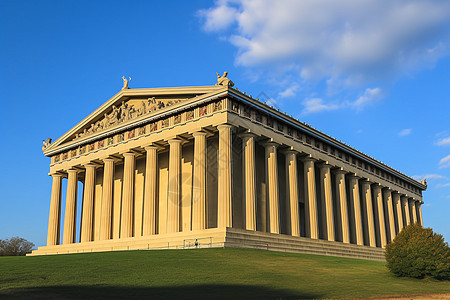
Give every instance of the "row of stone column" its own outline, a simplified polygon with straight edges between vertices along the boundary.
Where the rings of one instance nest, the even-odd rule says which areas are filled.
[[[217,126],[219,133],[218,184],[218,227],[232,227],[231,194],[231,126],[226,124]],[[200,131],[193,133],[194,149],[192,217],[192,230],[206,229],[206,132]],[[180,231],[179,212],[181,197],[181,173],[182,139],[173,138],[168,140],[169,148],[169,164],[167,206],[167,233]],[[143,235],[156,234],[157,230],[156,202],[157,192],[157,147],[153,145],[145,146],[146,156],[146,165],[144,189],[143,226]],[[125,238],[133,236],[133,204],[135,161],[136,153],[132,152],[123,153],[124,161],[124,167],[122,191],[122,204],[120,237]],[[114,175],[114,159],[105,157],[101,208],[100,231],[100,240],[112,239],[112,210]],[[94,239],[93,219],[95,176],[96,164],[85,164],[85,171],[81,224],[81,242],[88,242]],[[75,243],[76,229],[77,184],[79,170],[71,169],[67,171],[68,180],[63,238],[63,244]],[[60,243],[59,239],[61,208],[61,196],[62,174],[53,174],[52,194],[50,208],[47,245],[56,245]]]
[[[388,207],[389,236],[391,240],[405,226],[418,221],[416,211],[420,214],[419,221],[422,222],[420,203],[414,200],[409,201],[407,197],[375,183],[351,174],[347,175],[349,180],[351,190],[347,192],[345,176],[350,173],[342,169],[333,169],[329,163],[319,163],[320,192],[320,199],[316,198],[315,159],[310,156],[301,157],[304,167],[304,191],[299,191],[297,159],[298,153],[292,150],[284,151],[287,176],[286,180],[288,213],[288,231],[294,236],[300,236],[299,192],[303,192],[305,196],[305,230],[308,237],[315,239],[319,239],[319,232],[318,213],[323,215],[322,224],[324,239],[336,241],[334,216],[338,218],[339,225],[336,231],[343,243],[350,243],[350,236],[357,245],[363,245],[365,234],[369,246],[376,246],[375,236],[378,231],[381,247],[385,246],[387,242],[384,212],[384,206]],[[255,212],[256,202],[255,147],[255,136],[249,133],[241,134],[243,145],[244,185],[245,229],[250,230],[256,230],[256,216]],[[277,144],[273,142],[264,143],[265,150],[266,180],[269,212],[268,216],[269,232],[274,233],[280,233],[279,206],[280,206],[277,155]],[[337,215],[333,215],[332,183],[336,191]],[[374,191],[376,207],[372,206],[372,188]],[[395,207],[398,221],[396,229],[393,207]],[[318,200],[321,201],[322,212],[318,212]],[[335,173],[335,183],[331,179],[331,172]],[[347,208],[347,196],[351,207]],[[362,191],[360,200],[360,182]]]
[[[304,191],[299,190],[298,177],[298,152],[285,149],[286,173],[287,204],[290,210],[287,216],[288,232],[294,236],[300,236],[300,211],[299,206],[300,192],[305,195],[305,230],[308,237],[315,239],[319,238],[318,213],[322,214],[322,225],[324,238],[332,241],[337,239],[335,232],[344,243],[352,242],[363,246],[365,234],[370,246],[375,246],[375,231],[379,232],[381,246],[385,245],[387,241],[383,207],[387,205],[388,211],[389,237],[392,239],[402,228],[412,222],[422,221],[420,203],[408,200],[408,198],[372,182],[350,174],[342,169],[337,169],[326,163],[318,163],[319,171],[321,197],[316,197],[315,159],[310,156],[300,157],[303,163]],[[232,227],[232,126],[224,124],[217,127],[219,134],[218,177],[218,197],[217,224],[219,228]],[[193,132],[194,142],[194,153],[192,203],[191,212],[192,228],[182,228],[182,230],[199,230],[207,228],[206,214],[206,133],[202,131]],[[175,138],[169,140],[169,164],[167,204],[167,233],[180,231],[181,179],[182,140]],[[256,230],[256,209],[257,203],[255,154],[256,136],[250,133],[241,134],[243,149],[242,153],[244,177],[243,181],[245,217],[244,224],[246,230]],[[157,162],[158,158],[156,145],[145,146],[146,158],[142,235],[157,234]],[[267,230],[272,233],[280,233],[280,208],[277,152],[279,144],[272,142],[265,142],[265,167],[268,211]],[[136,152],[123,153],[124,164],[120,237],[125,238],[133,236],[133,209],[135,164]],[[101,206],[99,240],[112,239],[112,210],[114,175],[114,158],[104,158],[103,183]],[[92,241],[94,237],[93,220],[95,178],[96,164],[85,164],[85,171],[81,225],[81,242]],[[79,169],[67,170],[68,181],[63,238],[63,244],[74,243],[76,229],[77,185]],[[59,244],[62,174],[53,174],[53,180],[48,233],[48,245]],[[335,189],[336,217],[333,212],[332,185],[335,185]],[[376,206],[372,207],[372,188],[374,192]],[[339,226],[334,229],[334,218],[338,219]],[[322,212],[318,211],[318,201],[321,201]],[[332,182],[331,172],[335,173],[335,182]],[[349,182],[349,192],[346,186],[346,175]],[[362,191],[360,199],[360,184]]]

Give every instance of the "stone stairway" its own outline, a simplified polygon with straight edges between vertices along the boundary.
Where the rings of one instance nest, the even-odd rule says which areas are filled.
[[[290,252],[324,255],[372,260],[384,261],[384,249],[365,246],[360,246],[352,244],[346,244],[339,242],[312,239],[303,237],[294,237],[289,235],[250,231],[242,229],[232,228],[227,228],[224,247],[260,249],[273,251]]]

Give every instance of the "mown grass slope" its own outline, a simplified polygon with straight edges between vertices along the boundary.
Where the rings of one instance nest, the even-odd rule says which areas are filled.
[[[274,252],[244,249],[196,249],[190,250],[134,251],[78,254],[31,257],[0,257],[0,298],[55,298],[108,298],[112,299],[131,298],[225,299],[305,298],[364,297],[387,295],[450,292],[450,282],[427,279],[422,280],[396,277],[390,274],[383,262],[300,254]]]

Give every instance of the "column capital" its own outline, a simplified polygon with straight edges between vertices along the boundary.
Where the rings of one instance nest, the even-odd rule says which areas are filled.
[[[94,169],[98,166],[95,164],[91,163],[87,163],[82,166],[86,169],[90,169],[92,168]]]
[[[381,191],[382,187],[381,184],[375,182],[375,183],[372,184],[372,188],[375,189],[380,189]]]
[[[361,178],[360,180],[361,184],[366,185],[371,185],[373,182],[368,178]]]
[[[101,160],[105,163],[108,162],[113,162],[114,164],[115,159],[113,158],[107,157],[109,158],[105,158]]]
[[[299,151],[296,151],[291,148],[289,148],[289,149],[281,151],[280,152],[286,155],[290,155],[292,154],[296,156],[297,156],[298,152]]]
[[[69,169],[68,168],[67,173],[72,173],[76,174],[80,171],[79,170],[75,169]]]
[[[243,139],[247,139],[252,137],[256,137],[257,135],[249,131],[245,131],[247,132],[243,132],[239,134],[238,133],[238,137],[239,137]]]
[[[206,132],[202,131],[195,131],[197,132],[193,132],[192,135],[194,138],[198,136],[206,136],[207,134]]]
[[[217,129],[220,131],[227,129],[231,129],[235,126],[228,124],[221,124],[217,126]]]
[[[338,169],[334,169],[333,168],[332,173],[336,174],[340,174],[347,175],[345,174],[350,173],[342,168],[336,168]]]
[[[132,152],[126,152],[122,154],[124,157],[128,157],[126,156],[131,157],[135,157],[136,155],[136,153]]]
[[[310,162],[308,161],[316,162],[317,160],[310,155],[305,156],[301,157],[300,161],[301,160],[303,162]]]
[[[326,162],[322,162],[316,165],[318,166],[318,167],[322,169],[331,169],[332,167],[333,166],[329,164],[328,161],[324,161]]]
[[[60,173],[53,173],[48,175],[52,176],[54,178],[61,177],[65,176],[64,175]]]
[[[168,140],[169,145],[174,144],[179,144],[183,141],[181,139],[173,138]]]
[[[157,150],[158,147],[152,144],[149,145],[144,147],[144,151],[145,149],[148,153],[148,151]]]
[[[387,187],[383,187],[382,189],[384,193],[385,191],[385,193],[389,192],[393,193],[394,192],[391,188]]]
[[[349,175],[349,179],[354,179],[358,180],[362,178],[362,177],[359,176],[355,173],[350,173]]]
[[[279,144],[273,141],[268,141],[261,144],[266,148],[271,147],[275,147],[276,149],[279,145]]]

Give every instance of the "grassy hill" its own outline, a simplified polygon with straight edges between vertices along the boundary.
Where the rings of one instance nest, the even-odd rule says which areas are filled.
[[[77,299],[86,297],[115,299],[130,298],[227,299],[299,298],[366,297],[385,295],[450,292],[450,282],[430,279],[420,280],[395,277],[388,272],[384,262],[368,261],[354,259],[242,249],[196,249],[190,250],[134,251],[59,255],[53,256],[25,257],[0,257],[0,298],[14,298],[33,299],[52,298],[56,299],[69,298]]]

